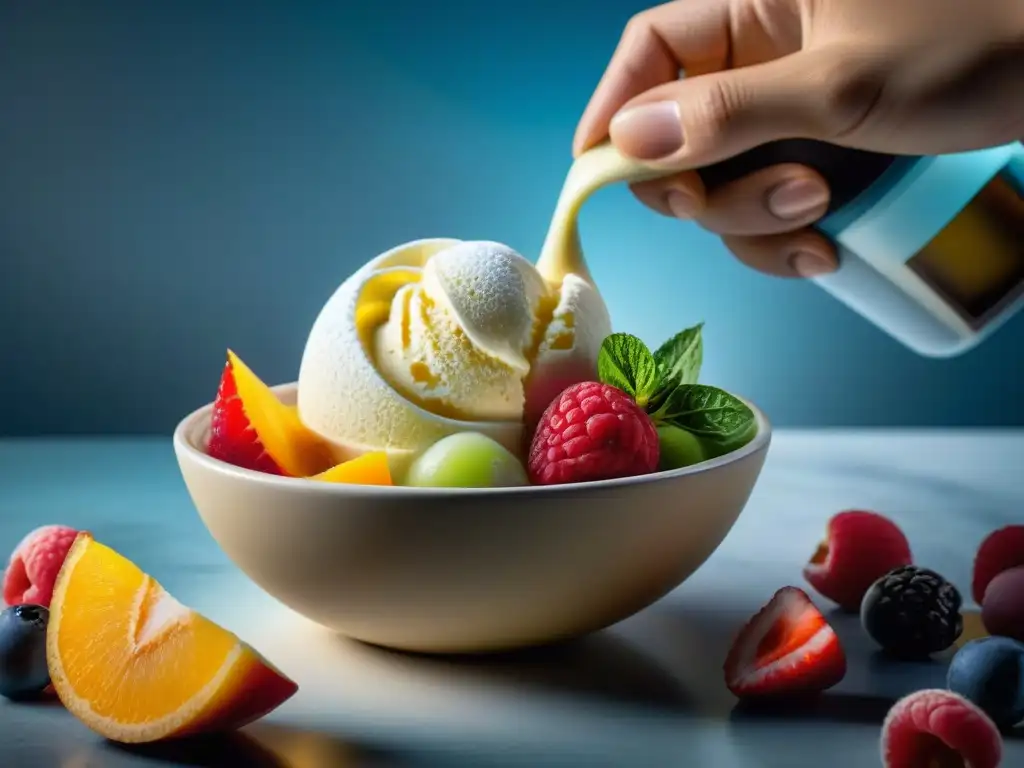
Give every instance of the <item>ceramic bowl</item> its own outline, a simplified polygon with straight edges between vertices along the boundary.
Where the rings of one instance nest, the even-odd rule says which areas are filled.
[[[650,605],[689,577],[719,546],[739,516],[759,476],[770,443],[771,425],[753,405],[759,428],[756,437],[741,450],[691,467],[632,478],[560,486],[483,489],[433,489],[348,485],[266,475],[228,465],[205,454],[212,403],[187,416],[174,432],[174,447],[187,488],[206,527],[229,558],[260,587],[298,613],[345,636],[394,649],[427,653],[468,653],[502,651],[563,640],[611,625]],[[275,388],[284,402],[295,403],[295,384]]]

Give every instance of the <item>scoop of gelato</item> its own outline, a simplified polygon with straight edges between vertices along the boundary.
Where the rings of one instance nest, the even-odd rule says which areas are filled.
[[[323,307],[308,337],[299,372],[298,407],[303,423],[334,443],[351,451],[386,450],[393,454],[418,452],[447,435],[470,430],[487,434],[514,452],[521,453],[523,432],[562,388],[578,381],[595,378],[599,344],[612,331],[607,309],[595,286],[584,276],[566,273],[557,284],[546,281],[526,258],[500,243],[433,239],[403,244],[375,258],[345,281]]]

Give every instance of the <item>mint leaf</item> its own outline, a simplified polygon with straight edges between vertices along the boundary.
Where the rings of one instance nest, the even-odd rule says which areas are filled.
[[[599,380],[604,383],[622,390],[634,398],[638,405],[645,407],[658,385],[657,367],[653,355],[642,340],[629,334],[615,333],[605,338],[600,349],[597,363]]]
[[[667,390],[683,385],[697,383],[703,359],[702,329],[704,324],[700,323],[678,333],[659,347],[654,353],[654,357],[662,387]]]
[[[668,392],[652,417],[657,423],[672,425],[689,432],[699,438],[710,459],[738,449],[747,443],[755,436],[757,429],[756,420],[752,410],[738,398],[718,388],[699,384],[683,384]]]

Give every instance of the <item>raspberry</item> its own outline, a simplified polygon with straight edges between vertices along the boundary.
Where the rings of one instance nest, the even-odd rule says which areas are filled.
[[[864,595],[875,581],[896,567],[912,564],[912,554],[906,537],[894,522],[876,513],[858,510],[848,510],[834,515],[828,523],[826,538],[803,570],[805,579],[822,595],[837,603],[845,612],[859,611]]]
[[[972,597],[979,606],[983,604],[985,593],[989,583],[1002,572],[1018,566],[1024,566],[1024,525],[1011,525],[994,531],[986,537],[980,546],[975,557],[972,584]]]
[[[641,475],[656,471],[659,457],[658,436],[652,420],[629,396],[617,388],[598,382],[581,382],[568,387],[552,401],[542,416],[533,438],[528,457],[528,470],[532,483],[542,485],[573,483]]]
[[[1002,755],[1002,738],[995,725],[981,709],[961,696],[946,690],[928,689],[915,692],[898,701],[889,712],[883,724],[880,747],[883,765],[887,768],[914,768],[918,766],[968,765],[972,768],[998,768]]]
[[[79,532],[72,528],[61,525],[49,525],[35,529],[20,542],[12,554],[3,579],[3,598],[7,605],[34,604],[49,607],[56,579],[65,558]]]

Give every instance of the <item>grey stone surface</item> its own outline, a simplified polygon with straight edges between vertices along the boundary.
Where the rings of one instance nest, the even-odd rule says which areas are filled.
[[[10,548],[35,525],[58,521],[89,530],[159,579],[176,597],[241,635],[298,681],[301,691],[278,711],[236,735],[170,747],[132,749],[106,744],[56,705],[16,705],[0,701],[0,765],[66,768],[173,766],[340,768],[387,766],[653,768],[797,768],[826,764],[834,768],[868,768],[878,764],[878,727],[894,699],[917,688],[943,686],[945,663],[895,664],[878,656],[853,617],[833,615],[849,657],[849,674],[838,687],[806,711],[753,712],[739,708],[722,684],[721,665],[736,627],[780,586],[803,583],[799,571],[822,535],[826,518],[840,509],[858,507],[884,511],[906,529],[918,561],[944,573],[967,594],[973,550],[990,529],[1024,519],[1024,432],[820,432],[781,432],[773,445],[763,476],[737,526],[708,563],[667,599],[616,627],[564,647],[484,660],[451,660],[400,655],[333,637],[264,595],[232,566],[207,534],[189,502],[168,439],[0,440],[0,549]],[[1024,734],[1007,738],[1004,766],[1024,765]]]

